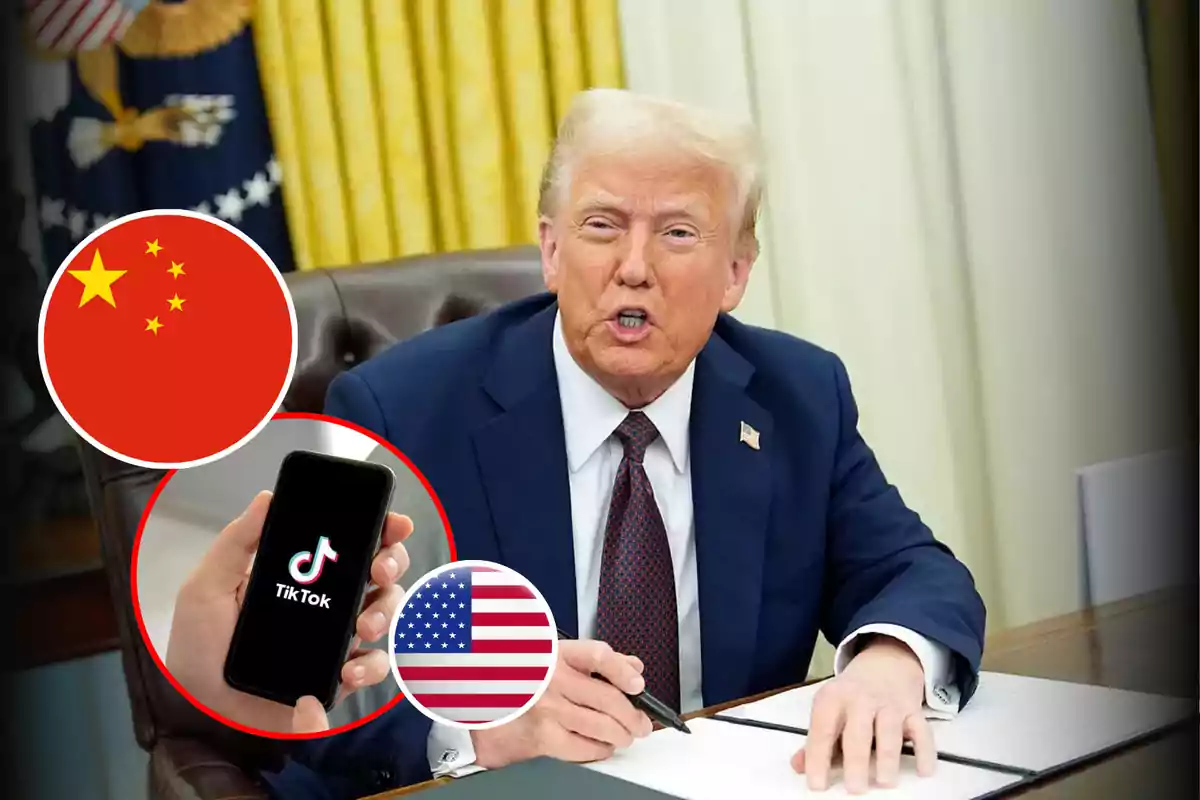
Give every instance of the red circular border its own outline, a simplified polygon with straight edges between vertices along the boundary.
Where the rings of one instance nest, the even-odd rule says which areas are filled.
[[[150,514],[160,494],[177,470],[172,468],[162,478],[151,495],[139,523],[133,544],[130,572],[131,599],[140,634],[148,652],[158,668],[174,688],[196,708],[215,720],[233,729],[253,735],[276,740],[304,740],[321,739],[355,729],[379,717],[405,698],[400,692],[389,702],[374,712],[360,719],[323,732],[302,734],[271,732],[249,727],[220,715],[197,700],[169,672],[150,640],[144,622],[137,590],[137,568],[142,536]],[[335,424],[364,434],[387,449],[404,463],[419,480],[434,504],[442,522],[449,547],[450,563],[457,561],[457,553],[448,517],[436,493],[427,479],[405,454],[373,432],[346,420],[320,414],[301,412],[279,412],[272,416],[272,421],[278,419],[308,419]]]

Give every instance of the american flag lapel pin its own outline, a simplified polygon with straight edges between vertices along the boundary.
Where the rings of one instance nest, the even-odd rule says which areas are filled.
[[[739,441],[746,444],[754,450],[760,450],[759,432],[745,421],[741,421],[740,426],[740,434]]]

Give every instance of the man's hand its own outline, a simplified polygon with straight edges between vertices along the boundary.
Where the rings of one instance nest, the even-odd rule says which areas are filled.
[[[644,690],[643,663],[635,657],[618,654],[602,641],[559,641],[557,665],[551,682],[538,702],[517,720],[496,728],[471,732],[477,764],[486,768],[496,768],[539,756],[550,756],[564,761],[585,762],[607,758],[618,748],[628,747],[634,739],[648,736],[653,728],[648,717],[633,706],[626,694],[637,694]],[[610,683],[592,677],[593,673],[604,676]]]
[[[222,673],[272,493],[266,491],[258,493],[245,512],[222,530],[177,595],[165,662],[169,672],[197,701],[222,716],[252,728],[272,732],[318,733],[330,729],[324,708],[314,697],[302,697],[293,708],[238,691],[227,685]],[[358,649],[360,643],[375,641],[386,634],[391,617],[404,595],[396,582],[409,566],[409,558],[402,542],[414,531],[409,517],[390,513],[385,522],[380,551],[371,564],[372,589],[366,594],[348,657],[341,671],[340,700],[353,691],[379,683],[388,676],[389,664],[386,651]]]
[[[901,749],[905,740],[912,741],[916,757],[918,774],[927,776],[933,773],[936,763],[936,753],[931,730],[923,712],[924,678],[921,663],[907,646],[894,639],[879,636],[861,650],[838,676],[825,684],[814,699],[810,729],[805,746],[792,758],[793,769],[806,774],[808,789],[821,791],[829,787],[829,774],[837,755],[839,745],[846,789],[853,794],[864,793],[869,787],[873,744],[875,749],[875,780],[881,787],[895,786],[899,776]]]

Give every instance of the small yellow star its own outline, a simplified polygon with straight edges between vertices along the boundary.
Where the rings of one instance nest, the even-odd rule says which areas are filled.
[[[182,304],[187,300],[179,298],[177,292],[174,297],[167,300],[170,305],[170,310],[182,310]]]
[[[115,302],[112,292],[112,284],[123,275],[126,271],[107,270],[104,266],[99,249],[95,252],[90,270],[68,270],[69,274],[84,284],[84,289],[78,306],[82,307],[94,297],[99,297],[115,308]]]
[[[152,319],[147,319],[147,326],[145,330],[152,332],[156,335],[159,328],[164,326],[159,321],[157,316]]]
[[[152,242],[147,242],[147,248],[146,253],[152,255],[156,257],[158,253],[162,248],[159,244],[157,238]]]
[[[172,266],[167,270],[177,279],[179,275],[186,274],[183,268],[183,264],[172,261]]]

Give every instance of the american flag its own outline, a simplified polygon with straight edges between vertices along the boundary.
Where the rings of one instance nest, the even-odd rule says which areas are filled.
[[[90,50],[111,41],[119,41],[138,13],[149,4],[149,0],[26,0],[27,24],[38,46],[44,50],[63,54]]]
[[[514,715],[532,701],[547,680],[556,655],[556,630],[548,608],[522,576],[511,571],[489,566],[450,564],[410,591],[409,599],[397,615],[393,635],[396,672],[404,693],[418,706],[438,718],[467,725],[491,723]]]

